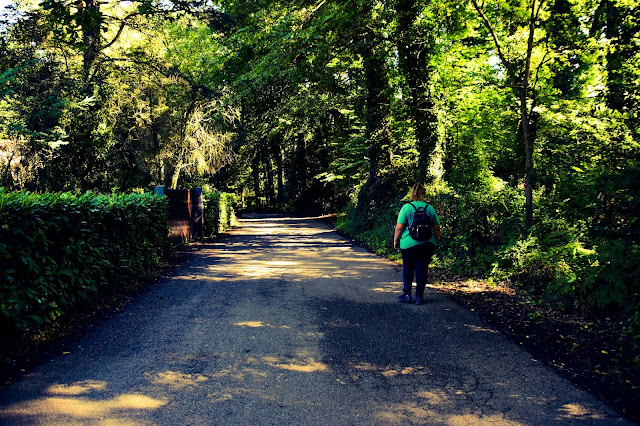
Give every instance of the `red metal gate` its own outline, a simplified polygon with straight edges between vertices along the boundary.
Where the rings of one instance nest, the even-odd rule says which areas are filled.
[[[168,217],[169,239],[175,246],[195,239],[204,237],[203,208],[202,188],[179,190],[170,190],[163,187],[156,187],[154,192],[159,195],[166,195],[168,202]]]

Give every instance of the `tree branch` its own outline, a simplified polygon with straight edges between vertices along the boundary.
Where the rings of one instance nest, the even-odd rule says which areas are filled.
[[[204,97],[210,99],[219,98],[223,95],[219,92],[215,91],[206,86],[194,83],[190,78],[181,72],[175,67],[168,68],[154,62],[141,60],[133,58],[108,58],[104,57],[100,62],[125,62],[132,63],[137,65],[144,66],[156,71],[162,75],[169,78],[177,78],[188,84],[192,91],[196,92],[198,91],[202,93]]]
[[[138,13],[133,13],[128,15],[120,21],[120,25],[115,36],[113,37],[111,41],[101,47],[100,50],[102,50],[106,49],[110,47],[118,40],[122,33],[124,29],[129,23],[127,22],[129,18],[141,15]]]
[[[479,14],[484,23],[485,26],[491,35],[499,57],[501,61],[507,70],[509,74],[513,76],[513,72],[512,65],[506,58],[504,54],[496,33],[488,18],[476,0],[471,0],[474,7]]]

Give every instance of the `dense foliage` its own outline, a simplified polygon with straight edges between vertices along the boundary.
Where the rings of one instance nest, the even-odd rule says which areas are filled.
[[[47,193],[39,195],[26,192],[8,192],[0,189],[0,310],[0,321],[3,336],[2,349],[7,349],[22,333],[38,331],[43,324],[54,322],[60,317],[85,309],[98,302],[100,297],[117,291],[146,275],[168,250],[166,198],[150,195],[121,195],[105,196],[88,193],[80,196],[69,193]]]
[[[236,212],[237,198],[234,194],[215,191],[216,190],[203,190],[204,212],[204,233],[205,237],[215,236],[234,225],[236,220]]]
[[[170,187],[208,184],[240,195],[247,208],[290,210],[306,213],[348,211],[343,227],[389,252],[389,226],[412,181],[426,182],[445,229],[438,262],[449,267],[482,273],[497,281],[516,283],[563,308],[610,317],[617,316],[640,335],[640,222],[640,138],[637,125],[640,114],[640,3],[636,0],[492,0],[463,2],[412,0],[239,1],[195,2],[136,0],[130,2],[85,0],[77,2],[46,0],[37,5],[25,0],[5,25],[0,42],[0,185],[8,188],[38,190],[113,190],[164,184]]]

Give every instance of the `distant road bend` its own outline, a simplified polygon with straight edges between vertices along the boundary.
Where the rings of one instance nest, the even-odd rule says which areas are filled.
[[[434,424],[449,425],[614,425],[630,424],[584,391],[572,385],[500,335],[472,313],[433,291],[427,292],[428,304],[421,306],[397,304],[396,297],[401,288],[399,267],[344,239],[319,220],[256,216],[244,219],[228,237],[203,244],[191,260],[130,303],[123,312],[105,320],[80,339],[67,344],[49,362],[29,370],[21,380],[0,391],[0,425],[115,424],[172,425],[338,425]]]

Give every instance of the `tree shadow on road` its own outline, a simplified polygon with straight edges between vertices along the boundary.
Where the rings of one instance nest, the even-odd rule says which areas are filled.
[[[321,302],[316,313],[321,318],[322,348],[325,354],[323,361],[344,383],[373,398],[372,407],[380,420],[404,423],[476,424],[486,422],[525,424],[571,423],[576,424],[608,424],[619,419],[599,414],[586,402],[575,399],[577,393],[568,382],[558,379],[547,369],[507,342],[498,333],[482,324],[474,315],[456,308],[442,296],[435,296],[426,306],[356,303],[343,299]]]

